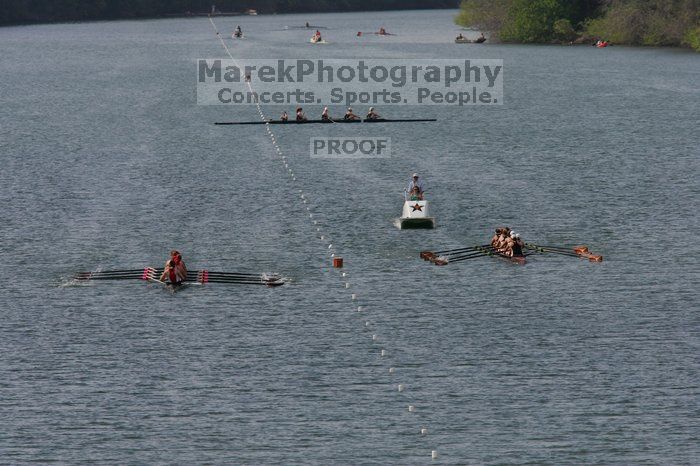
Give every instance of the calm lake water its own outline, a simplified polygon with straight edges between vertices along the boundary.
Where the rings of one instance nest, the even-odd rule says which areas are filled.
[[[206,18],[0,28],[2,105],[0,116],[0,236],[4,289],[0,303],[0,454],[2,463],[393,464],[700,464],[700,336],[698,255],[700,54],[674,49],[662,49],[454,44],[453,11],[218,18],[216,22],[236,56],[268,58],[503,58],[506,104],[498,107],[381,107],[379,113],[396,118],[436,117],[439,123],[350,126],[273,127],[274,134],[298,181],[291,180],[263,126],[216,127],[213,121],[258,119],[255,107],[196,106],[196,59],[226,57]],[[291,279],[280,288],[215,285],[189,288],[176,294],[142,282],[100,282],[78,287],[68,280],[75,271],[162,266],[171,247],[181,250],[189,267],[233,271],[278,271]],[[508,224],[534,242],[567,246],[583,244],[606,257],[601,264],[560,256],[534,256],[523,268],[488,257],[437,268],[417,258],[419,250],[485,244],[494,226]],[[391,136],[393,156],[383,160],[322,160],[309,158],[309,137],[324,136]],[[432,231],[399,231],[391,223],[401,210],[401,192],[413,170],[424,175],[439,228]],[[283,29],[307,21],[326,26],[327,47],[310,46],[308,31]],[[355,38],[356,31],[374,31],[383,24],[398,36]],[[344,256],[346,277],[330,267],[330,250]],[[227,39],[236,24],[242,24],[246,41]],[[283,107],[263,107],[275,117]]]

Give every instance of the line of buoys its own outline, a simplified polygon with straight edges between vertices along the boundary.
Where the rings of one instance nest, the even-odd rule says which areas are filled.
[[[329,270],[341,269],[342,265],[342,257],[336,257],[336,252],[333,245],[327,233],[322,233],[322,229],[318,225],[318,221],[314,219],[312,208],[308,194],[299,188],[298,191],[300,199],[305,206],[312,225],[316,227],[316,232],[321,241],[327,244],[327,250],[331,258],[334,267]],[[296,176],[281,148],[278,143],[277,139],[273,132],[266,116],[262,110],[260,103],[255,103],[261,120],[266,122],[264,125],[271,142],[285,169],[292,182],[297,182]],[[220,35],[213,20],[209,16],[209,20],[215,32],[226,52],[232,61],[236,62],[231,53],[227,45]],[[341,274],[345,289],[350,289],[350,281],[347,279],[348,273],[344,271]],[[404,392],[406,386],[402,383],[396,384],[398,392]],[[388,350],[383,348],[380,351],[380,357],[388,357]],[[246,79],[245,84],[252,94],[253,89],[250,81]],[[379,338],[379,334],[373,333],[372,338],[373,342],[378,342]],[[427,428],[421,426],[420,433],[424,437],[427,433]],[[407,410],[413,414],[416,410],[414,405],[409,405]],[[437,458],[437,450],[431,450],[431,459]],[[358,297],[356,293],[351,293],[350,297],[352,301],[356,301]],[[389,367],[389,374],[394,375],[397,370],[393,367]],[[370,320],[365,320],[365,328],[369,329],[371,325]],[[358,314],[364,310],[362,306],[357,305]],[[336,267],[336,263],[340,263],[340,267]]]

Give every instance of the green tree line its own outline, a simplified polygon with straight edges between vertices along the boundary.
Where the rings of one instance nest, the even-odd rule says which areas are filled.
[[[700,51],[700,0],[463,0],[456,21],[460,25],[489,31],[492,38],[507,42],[529,43],[584,42],[599,38],[620,44],[666,46],[688,46]]]
[[[242,12],[248,9],[255,9],[261,14],[286,13],[327,12],[438,8],[456,8],[459,4],[459,0],[271,0],[3,0],[0,4],[0,25],[21,24],[44,22],[148,18],[172,15],[183,15],[187,13],[208,13],[214,4],[217,10],[223,12]]]

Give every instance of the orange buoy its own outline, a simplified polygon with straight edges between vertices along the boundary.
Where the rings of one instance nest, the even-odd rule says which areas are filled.
[[[336,268],[342,268],[343,266],[343,258],[341,257],[334,257],[333,260],[333,267]]]

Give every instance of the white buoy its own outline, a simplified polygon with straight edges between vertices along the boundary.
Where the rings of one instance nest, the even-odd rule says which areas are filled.
[[[346,276],[346,272],[343,272],[342,275],[344,278]]]
[[[309,213],[309,218],[313,218],[313,214]]]
[[[398,386],[398,390],[399,392],[403,392],[404,390],[404,385],[400,384]]]
[[[411,412],[415,412],[415,407],[413,405],[409,405],[408,407],[408,411]]]
[[[375,333],[374,335],[373,333],[372,338],[373,341],[377,341],[378,339],[378,337]]]
[[[347,289],[350,288],[350,283],[346,282],[345,284],[345,288]]]
[[[421,428],[420,432],[422,436],[423,435],[427,435],[427,431],[428,432],[426,428]]]
[[[389,367],[389,372],[390,374],[394,374],[395,372],[395,368],[391,367],[390,369]]]
[[[381,356],[385,356],[387,355],[387,351],[383,349],[381,351]]]
[[[321,235],[320,238],[322,240],[326,239],[325,238],[324,235]]]
[[[335,257],[335,254],[333,253],[331,253],[331,257]]]
[[[370,326],[370,322],[369,321],[365,321],[365,326],[368,327]]]
[[[362,306],[358,306],[357,310],[358,312],[362,312],[363,309]]]
[[[437,459],[438,458],[438,454],[436,450],[432,450],[431,454],[431,458],[433,459]]]
[[[332,243],[328,245],[328,249],[331,249],[333,245],[332,244]]]
[[[352,295],[351,293],[351,298],[352,300],[356,300],[356,295],[354,292]]]

